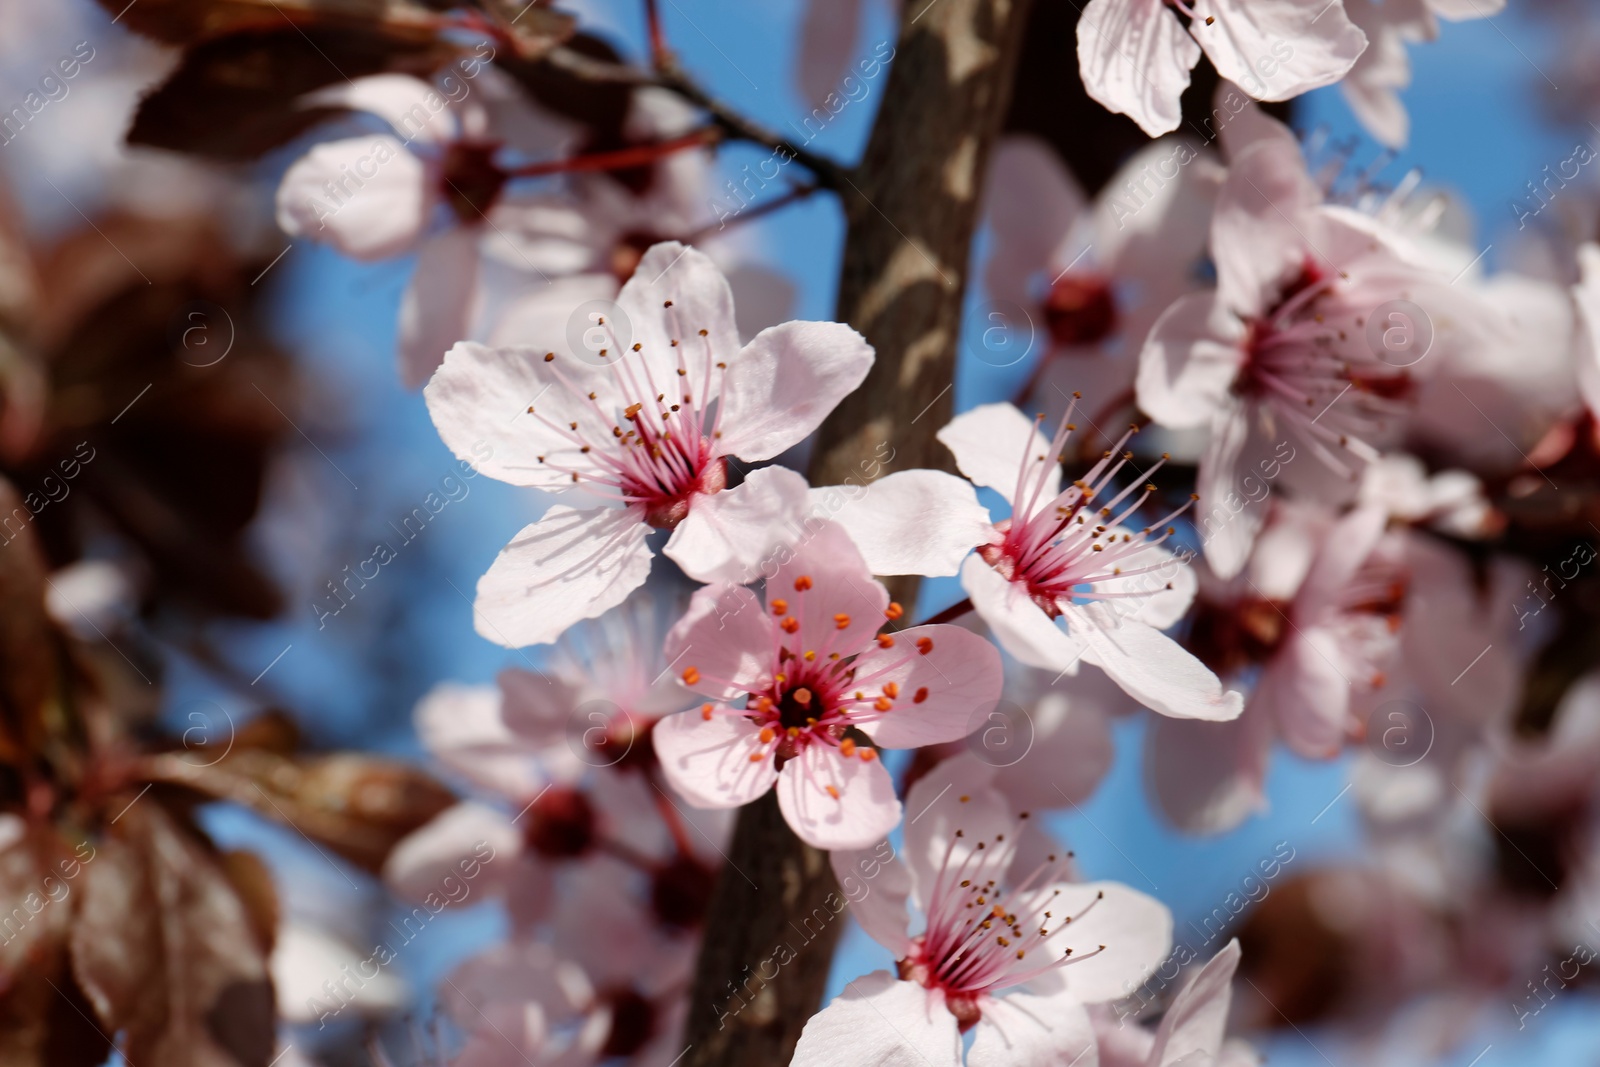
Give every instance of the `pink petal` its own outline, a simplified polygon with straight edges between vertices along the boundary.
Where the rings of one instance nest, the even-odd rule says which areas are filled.
[[[548,777],[535,758],[534,747],[511,730],[502,716],[502,693],[494,687],[443,683],[428,692],[418,704],[414,713],[415,728],[424,747],[446,766],[487,788],[508,797],[531,796],[544,786]]]
[[[1212,421],[1211,436],[1199,464],[1196,507],[1192,516],[1201,537],[1206,561],[1219,578],[1230,579],[1244,569],[1267,514],[1266,496],[1242,491],[1265,442],[1256,429],[1257,414],[1254,405],[1235,398],[1217,412]]]
[[[662,650],[674,673],[680,677],[692,669],[698,676],[694,690],[715,699],[732,700],[765,686],[770,680],[774,664],[776,627],[758,597],[748,588],[718,584],[696,590],[683,617],[669,631]]]
[[[826,322],[788,322],[762,331],[732,359],[722,388],[721,447],[725,452],[750,461],[769,459],[806,438],[841,401],[861,384],[873,362],[873,350],[855,330],[845,324]]]
[[[1104,944],[1107,951],[1067,966],[1062,972],[1066,985],[1081,1003],[1098,1003],[1123,998],[1136,990],[1168,955],[1172,944],[1173,916],[1161,902],[1117,882],[1064,883],[1041,890],[1040,895],[1061,891],[1051,907],[1056,916],[1083,914],[1064,926],[1051,926],[1053,932],[1041,951],[1059,956],[1069,946],[1075,956],[1084,957]]]
[[[1181,118],[1180,97],[1189,84],[1189,73],[1199,58],[1201,48],[1185,34],[1177,16],[1163,4],[1139,0],[1091,0],[1082,10],[1077,29],[1078,65],[1087,94],[1114,113],[1128,114],[1151,137],[1175,130]]]
[[[1177,623],[1187,612],[1194,599],[1198,584],[1194,568],[1189,561],[1158,545],[1152,545],[1125,558],[1119,563],[1124,575],[1093,583],[1093,593],[1136,593],[1139,597],[1127,597],[1124,605],[1138,604],[1135,618],[1157,629],[1166,629]],[[1138,570],[1145,573],[1130,573]]]
[[[1068,625],[1085,645],[1084,659],[1098,666],[1131,696],[1158,713],[1175,717],[1222,721],[1237,718],[1242,708],[1242,696],[1235,691],[1224,692],[1215,674],[1179,644],[1152,627],[1131,618],[1120,618],[1105,604],[1067,608]]]
[[[503,813],[478,803],[460,803],[450,808],[401,840],[386,859],[382,874],[385,883],[405,900],[421,902],[431,895],[457,906],[482,902],[485,894],[499,891],[507,885],[511,862],[522,850],[522,834]]]
[[[1244,358],[1245,328],[1234,315],[1219,307],[1214,293],[1194,293],[1179,298],[1155,321],[1140,353],[1136,387],[1139,406],[1158,423],[1173,430],[1203,427],[1224,407]]]
[[[825,850],[863,848],[883,838],[900,821],[901,805],[895,795],[893,781],[880,759],[865,760],[857,756],[847,757],[834,747],[815,742],[805,747],[798,756],[785,764],[777,783],[779,807],[796,835],[814,847]]]
[[[1038,463],[1043,455],[1050,466],[1040,499],[1049,499],[1059,491],[1060,467],[1048,456],[1049,443],[1037,428],[1037,423],[1009,403],[996,403],[976,407],[958,416],[936,434],[937,438],[950,449],[962,474],[976,484],[994,489],[1012,503],[1023,465]]]
[[[886,971],[876,971],[846,984],[845,992],[806,1022],[790,1067],[961,1067],[962,1041],[956,1019],[945,1006],[942,994],[912,982],[902,981]]]
[[[721,361],[733,366],[740,347],[731,290],[722,273],[705,253],[674,241],[665,241],[649,248],[616,299],[617,311],[626,318],[628,331],[640,348],[651,378],[659,384],[676,379],[680,356],[687,364],[684,386],[699,394],[706,377],[706,365]]]
[[[1149,724],[1144,753],[1144,774],[1147,786],[1167,820],[1182,831],[1199,834],[1223,833],[1238,826],[1247,818],[1266,809],[1264,782],[1273,737],[1272,714],[1253,700],[1237,719],[1225,723],[1159,718]]]
[[[917,469],[893,473],[865,485],[841,485],[809,490],[810,511],[844,526],[874,575],[917,574],[927,576],[948,576],[958,573],[963,559],[976,547],[996,539],[987,510],[979,504],[973,486],[964,479],[939,471]]]
[[[1233,82],[1257,99],[1280,102],[1341,80],[1367,47],[1367,36],[1348,19],[1341,4],[1320,0],[1197,0],[1189,32],[1201,45],[1223,79]]]
[[[699,708],[665,717],[656,724],[651,736],[664,773],[672,787],[694,807],[725,808],[740,806],[765,794],[779,776],[769,755],[756,762],[749,759],[753,753],[766,751],[758,742],[758,728],[742,715],[719,705],[710,719],[705,719]]]
[[[414,245],[423,231],[431,204],[424,164],[395,138],[381,134],[320,143],[287,169],[276,194],[277,221],[287,234],[328,243],[347,256],[362,260],[379,260],[403,253]],[[326,184],[344,182],[347,191],[336,198],[328,192]]]
[[[1005,651],[1026,665],[1053,671],[1075,673],[1082,649],[1081,643],[1065,631],[1029,598],[1025,586],[1005,580],[978,556],[972,555],[963,565],[961,575],[962,586],[972,600],[975,609]]]
[[[1338,755],[1351,724],[1351,685],[1357,680],[1346,675],[1336,634],[1321,628],[1301,628],[1291,633],[1273,661],[1263,671],[1251,700],[1272,712],[1285,744],[1305,758],[1324,759]]]
[[[1217,299],[1223,307],[1247,318],[1263,314],[1279,296],[1284,286],[1300,275],[1309,252],[1305,233],[1314,228],[1309,213],[1323,201],[1321,189],[1309,178],[1299,146],[1290,139],[1270,138],[1255,143],[1232,161],[1227,178],[1220,189],[1213,217],[1211,246],[1218,276]]]
[[[1040,692],[1023,691],[1015,696],[1018,705],[1003,699],[999,709],[972,738],[968,745],[981,758],[1000,769],[995,782],[1016,811],[1051,809],[1087,800],[1110,768],[1114,757],[1110,716],[1135,707],[1130,698],[1100,671],[1087,671],[1061,678],[1041,672],[1028,672],[1040,681]]]
[[[986,269],[985,287],[991,299],[1005,300],[1026,306],[1034,301],[1028,285],[1033,275],[1045,268],[1058,243],[1064,239],[1086,203],[1083,193],[1052,146],[1031,135],[1013,134],[1003,137],[994,149],[984,199],[984,215],[993,234],[993,244]]]
[[[567,628],[584,619],[598,617],[621,602],[648,577],[653,558],[646,540],[650,530],[632,510],[602,508],[584,512],[559,505],[549,508],[542,519],[525,527],[500,553],[479,583],[474,608],[474,624],[479,635],[510,648],[554,642]]]
[[[966,1067],[1058,1067],[1075,1064],[1079,1067],[1091,1067],[1097,1062],[1092,1054],[1097,1044],[1088,1013],[1071,991],[1044,995],[1011,991],[1003,995],[985,998],[982,1003],[982,1014],[974,1030],[975,1040],[967,1055]]]
[[[854,78],[846,84],[861,36],[863,0],[818,0],[803,7],[795,74],[802,101],[811,110],[812,122],[831,120],[831,113],[825,107],[831,94],[835,106],[841,107],[857,83]]]
[[[307,95],[301,99],[305,106],[346,108],[370,113],[382,118],[404,139],[430,145],[443,143],[454,138],[457,130],[456,116],[448,100],[431,84],[411,75],[388,73],[355,78]]]
[[[862,724],[861,730],[884,748],[911,748],[959,740],[972,732],[998,704],[1003,684],[1003,668],[998,651],[989,641],[957,625],[916,626],[895,633],[893,648],[872,647],[854,661],[856,684],[878,690],[891,681],[899,686],[899,695],[882,718]],[[917,641],[931,641],[931,650],[925,655],[919,651]]]
[[[478,284],[479,269],[478,234],[475,228],[453,227],[422,241],[414,274],[401,301],[398,340],[402,380],[406,388],[419,388],[426,383],[455,342],[466,338],[480,303]]]
[[[445,444],[476,471],[515,485],[534,486],[557,492],[573,488],[569,471],[594,472],[601,470],[589,455],[582,453],[566,431],[570,422],[578,422],[591,440],[610,441],[609,427],[602,428],[587,393],[594,390],[605,400],[614,394],[614,371],[565,356],[565,340],[561,340],[556,359],[546,362],[547,349],[521,347],[495,348],[464,341],[453,346],[422,392],[434,424]]]
[[[1017,846],[1016,819],[995,782],[997,770],[966,752],[942,761],[912,785],[906,796],[907,821],[904,832],[904,859],[910,872],[913,897],[926,907],[943,869],[958,867],[980,841],[988,848],[1013,854]],[[995,861],[991,856],[992,869],[1003,872],[1009,860]]]
[[[495,347],[512,347],[520,345],[547,350],[566,351],[568,344],[567,330],[575,308],[591,301],[614,301],[619,287],[611,274],[584,273],[554,277],[547,283],[540,283],[507,305],[500,314],[489,335],[489,344]]]
[[[910,947],[908,906],[911,884],[909,868],[896,855],[889,840],[885,839],[868,848],[831,851],[829,860],[852,914],[865,932],[899,959],[907,955]]]
[[[695,581],[746,584],[761,578],[763,567],[780,545],[793,541],[804,528],[808,488],[804,477],[786,468],[774,466],[751,471],[740,485],[711,494],[699,493],[692,498],[688,515],[677,525],[663,552]]]
[[[1213,1057],[1223,1046],[1231,997],[1231,983],[1241,955],[1238,939],[1233,939],[1197,972],[1176,998],[1163,1016],[1152,1053],[1152,1062],[1159,1067],[1174,1067],[1194,1052]]]
[[[799,543],[787,559],[781,550],[776,575],[767,582],[766,595],[769,606],[777,599],[785,599],[790,617],[798,618],[800,629],[785,642],[793,650],[832,650],[847,654],[869,645],[884,622],[889,599],[886,588],[873,577],[857,548],[839,524],[809,522],[810,535]],[[803,591],[797,588],[803,578],[810,580],[811,588]]]

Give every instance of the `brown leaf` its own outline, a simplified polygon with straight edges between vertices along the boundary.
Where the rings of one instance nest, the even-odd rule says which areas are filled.
[[[272,991],[265,958],[252,927],[250,914],[232,883],[198,839],[174,822],[157,803],[148,802],[128,808],[116,835],[105,842],[87,870],[84,898],[70,939],[73,969],[106,1029],[126,1031],[126,1055],[130,1062],[176,1067],[267,1067],[274,1045]]]
[[[236,749],[226,758],[206,767],[183,754],[170,753],[145,760],[144,775],[160,782],[186,787],[213,798],[237,802],[330,848],[364,869],[376,874],[397,842],[455,803],[456,797],[421,769],[404,763],[364,755],[346,754],[290,759],[263,750]]]
[[[418,40],[433,39],[439,19],[437,14],[424,6],[402,0],[141,0],[135,5],[126,5],[124,0],[100,0],[102,6],[114,15],[121,13],[120,22],[135,32],[172,44],[187,44],[242,29],[293,25],[340,26],[376,29],[395,36],[411,35]]]
[[[44,610],[45,570],[30,525],[9,521],[28,514],[22,499],[10,483],[0,477],[0,723],[0,759],[14,763],[22,762],[18,745],[33,751],[43,742],[42,711],[57,687],[57,653],[51,635],[55,630]]]
[[[224,161],[249,161],[288,141],[335,112],[327,108],[306,108],[299,103],[303,94],[349,79],[384,72],[402,72],[425,76],[457,55],[458,48],[443,42],[406,35],[395,37],[339,26],[313,25],[305,28],[270,24],[203,41],[188,50],[176,72],[141,102],[127,137],[128,143],[164,148]]]
[[[264,862],[253,853],[234,850],[222,852],[218,857],[223,872],[232,884],[245,908],[252,931],[263,954],[269,956],[274,946],[279,919],[278,899],[271,873]]]

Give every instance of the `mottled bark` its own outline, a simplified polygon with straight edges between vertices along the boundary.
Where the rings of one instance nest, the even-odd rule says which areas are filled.
[[[969,256],[988,154],[1005,113],[1028,0],[909,0],[883,99],[862,163],[841,178],[848,229],[838,297],[838,318],[859,329],[876,350],[876,363],[863,386],[843,402],[821,428],[810,471],[812,485],[859,483],[888,471],[949,464],[933,435],[953,413],[953,379]],[[710,902],[708,926],[691,994],[685,1067],[787,1064],[806,1020],[817,1010],[843,919],[844,902],[824,855],[795,839],[771,794],[740,811],[727,865]],[[894,583],[895,597],[909,603],[915,594],[914,581]]]

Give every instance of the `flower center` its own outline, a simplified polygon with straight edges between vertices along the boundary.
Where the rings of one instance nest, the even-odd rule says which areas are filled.
[[[1054,343],[1063,346],[1093,345],[1111,335],[1118,325],[1116,298],[1108,279],[1093,273],[1078,274],[1068,273],[1057,279],[1052,285],[1044,303],[1043,312]]]
[[[601,1050],[601,1058],[632,1056],[642,1049],[656,1033],[657,1009],[649,999],[631,987],[608,989],[600,994],[600,1000],[610,1009],[611,1023],[605,1044]]]
[[[441,177],[441,191],[452,212],[463,224],[472,225],[480,222],[494,204],[509,176],[493,159],[499,147],[497,143],[458,142],[450,143],[445,153]]]

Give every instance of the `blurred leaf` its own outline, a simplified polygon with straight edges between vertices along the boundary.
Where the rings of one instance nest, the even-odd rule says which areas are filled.
[[[337,26],[312,25],[304,28],[270,24],[201,42],[187,51],[177,70],[141,102],[127,137],[128,143],[164,148],[224,161],[249,161],[288,141],[334,113],[334,109],[302,107],[299,101],[304,94],[344,80],[385,72],[410,73],[425,77],[458,53],[453,45],[411,35],[392,36]]]
[[[409,35],[420,42],[433,39],[439,16],[424,6],[403,0],[143,0],[128,6],[125,0],[99,0],[102,6],[133,31],[170,44],[187,44],[246,28],[335,25],[361,27],[398,37]]]
[[[248,910],[212,855],[192,836],[176,824],[157,803],[148,800],[128,808],[117,835],[108,839],[87,868],[83,899],[70,941],[74,971],[108,1030],[125,1030],[128,1061],[174,1067],[267,1067],[274,1047],[272,986]]]
[[[210,766],[198,765],[189,754],[171,753],[147,759],[144,772],[151,780],[182,786],[213,798],[239,803],[276,822],[286,824],[312,840],[324,844],[367,871],[378,872],[394,845],[456,802],[455,796],[422,770],[408,764],[364,755],[346,754],[290,759],[265,751],[236,749],[226,758]]]
[[[18,514],[27,515],[22,499],[10,483],[0,477],[0,515],[7,520],[0,533],[0,595],[0,713],[5,725],[0,737],[0,760],[14,764],[26,762],[17,746],[33,751],[43,742],[42,713],[57,686],[57,653],[52,637],[54,630],[44,607],[45,569],[30,525],[22,524],[15,528],[9,524]]]
[[[262,860],[253,853],[233,850],[222,852],[219,857],[222,870],[233,886],[245,908],[252,931],[263,954],[270,956],[275,941],[279,918],[279,908],[276,890],[270,871]]]

